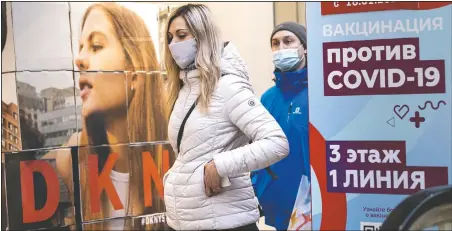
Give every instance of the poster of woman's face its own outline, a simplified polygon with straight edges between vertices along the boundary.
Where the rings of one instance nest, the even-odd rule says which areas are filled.
[[[1,97],[16,104],[16,111],[10,110],[11,118],[16,118],[17,123],[12,123],[11,138],[17,145],[8,150],[5,166],[8,204],[13,203],[18,210],[8,210],[23,216],[9,217],[9,229],[65,227],[88,229],[124,229],[140,227],[148,229],[160,229],[164,227],[164,218],[157,218],[164,213],[162,177],[174,161],[174,154],[167,142],[167,122],[165,107],[163,76],[160,70],[160,47],[161,35],[159,14],[162,4],[134,2],[119,3],[107,2],[44,2],[32,3],[14,2],[8,4],[10,32],[4,51],[10,59],[1,59],[7,70],[1,77],[12,87],[7,97]],[[24,213],[19,211],[39,211],[39,220],[24,220]],[[141,216],[155,215],[154,222],[141,226]],[[34,183],[34,190],[23,193],[25,179]],[[39,200],[40,207],[27,207],[21,202]],[[61,192],[58,200],[47,200],[55,197],[56,189]],[[103,179],[112,184],[97,184],[96,180]],[[21,195],[21,200],[12,201],[13,195]],[[58,188],[49,181],[57,179]],[[64,201],[61,195],[70,195]],[[95,224],[91,224],[94,220],[100,220]],[[2,128],[8,128],[8,123]],[[119,200],[121,208],[117,207]]]
[[[133,3],[70,3],[71,14],[72,42],[76,75],[76,88],[80,89],[80,97],[82,101],[81,115],[82,119],[82,131],[79,137],[79,142],[83,145],[119,144],[123,143],[150,142],[162,140],[166,140],[166,120],[164,116],[163,79],[159,72],[158,39],[158,6],[153,4]],[[94,136],[105,136],[105,139],[95,139]]]

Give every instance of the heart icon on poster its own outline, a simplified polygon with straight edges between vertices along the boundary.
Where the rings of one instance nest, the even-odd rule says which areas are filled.
[[[395,105],[393,109],[393,110],[398,117],[402,120],[408,113],[410,110],[408,106],[406,105],[401,105],[403,106],[397,105]]]

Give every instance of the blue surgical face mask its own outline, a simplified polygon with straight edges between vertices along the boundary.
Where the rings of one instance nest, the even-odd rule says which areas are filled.
[[[169,45],[169,48],[173,58],[177,64],[181,69],[184,69],[189,65],[193,63],[196,57],[197,51],[197,44],[196,40],[193,38],[185,41],[174,43]]]
[[[299,57],[299,52],[298,52],[301,47],[301,45],[299,48],[293,49],[286,49],[275,51],[273,53],[273,60],[275,67],[282,71],[283,72],[289,71],[296,68],[301,62],[304,58],[304,56]]]

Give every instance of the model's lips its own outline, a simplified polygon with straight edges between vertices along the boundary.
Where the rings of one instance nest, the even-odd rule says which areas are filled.
[[[93,85],[90,80],[89,77],[85,76],[81,76],[79,80],[79,85],[81,92],[80,91],[80,96],[84,102],[87,98],[88,98],[91,91],[93,87]]]

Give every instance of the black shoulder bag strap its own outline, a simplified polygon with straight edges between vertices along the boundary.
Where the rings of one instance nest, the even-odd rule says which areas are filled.
[[[186,122],[192,112],[196,106],[197,104],[198,99],[195,100],[195,101],[185,116],[185,117],[182,122],[181,126],[178,133],[177,142],[177,149],[178,153],[180,153],[180,149],[181,141],[183,134]]]
[[[177,142],[177,149],[178,153],[180,152],[181,138],[182,140],[183,132],[184,132],[185,124],[188,118],[196,106],[199,98],[197,98],[187,113],[182,123],[178,133]],[[222,73],[221,76],[223,76],[226,74]],[[174,109],[174,105],[175,105],[174,103],[173,107]]]

